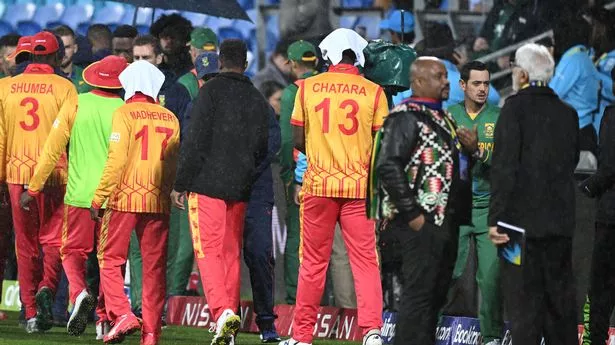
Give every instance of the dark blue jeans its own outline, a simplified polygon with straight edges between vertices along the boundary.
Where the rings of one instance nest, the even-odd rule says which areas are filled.
[[[274,298],[273,294],[274,274],[275,261],[273,256],[272,223],[273,197],[267,194],[267,189],[264,190],[255,188],[247,207],[245,220],[244,233],[244,258],[249,270],[253,296],[254,308],[256,315],[256,322],[260,329],[264,326],[266,327],[274,321],[277,316],[273,313]]]

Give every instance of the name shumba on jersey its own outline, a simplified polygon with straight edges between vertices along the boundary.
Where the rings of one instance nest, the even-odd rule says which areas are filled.
[[[70,81],[55,74],[51,66],[38,64],[31,64],[26,69],[24,73],[14,77],[2,79],[0,86],[0,182],[6,180],[6,183],[27,185],[31,178],[53,124],[63,104],[67,102],[76,104],[77,96],[76,89]],[[67,163],[65,152],[48,178],[46,185],[54,186],[67,184]]]

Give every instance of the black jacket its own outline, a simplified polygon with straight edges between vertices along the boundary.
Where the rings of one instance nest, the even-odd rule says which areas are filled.
[[[454,224],[470,224],[472,201],[470,166],[465,166],[463,180],[460,173],[460,154],[447,124],[443,119],[445,115],[441,109],[437,120],[427,108],[418,109],[416,102],[399,105],[386,119],[383,128],[381,144],[377,157],[375,169],[381,184],[387,195],[383,199],[383,209],[392,206],[398,214],[394,218],[406,223],[422,214],[431,223],[440,226],[446,217],[451,217]],[[440,202],[447,200],[446,207],[442,208]],[[441,186],[442,190],[433,190]],[[448,172],[448,165],[453,174]],[[450,123],[454,123],[451,116]]]
[[[257,177],[257,168],[267,158],[268,144],[268,130],[270,106],[261,94],[244,75],[233,73],[221,73],[201,88],[197,99],[191,114],[190,124],[181,146],[175,190],[179,192],[189,191],[228,201],[248,201],[253,184]]]
[[[165,76],[164,82],[158,96],[158,99],[161,105],[175,114],[179,121],[181,130],[185,129],[184,119],[184,115],[188,106],[191,101],[190,95],[187,89],[178,81],[179,76],[170,71],[166,70],[163,72]],[[180,132],[182,139],[184,133]]]
[[[596,219],[597,222],[609,225],[615,224],[615,190],[614,186],[615,180],[615,106],[610,106],[605,109],[603,117],[601,121],[600,134],[598,169],[596,173],[584,182],[581,187],[583,192],[591,197],[599,197]]]
[[[574,109],[560,100],[550,87],[528,87],[507,99],[496,126],[494,149],[491,172],[491,193],[489,219],[489,226],[495,226],[499,220],[524,228],[528,238],[559,236],[571,237],[575,226],[575,184],[574,173],[579,157],[579,128],[578,115]]]

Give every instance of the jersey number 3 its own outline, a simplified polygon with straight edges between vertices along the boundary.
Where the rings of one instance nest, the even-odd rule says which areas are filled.
[[[142,139],[141,152],[141,160],[148,160],[148,145],[149,143],[148,136],[149,138],[148,131],[149,126],[145,124],[135,135],[135,140]],[[172,137],[174,132],[172,128],[163,127],[155,126],[155,132],[166,135],[161,144],[160,160],[164,160],[164,153],[168,144],[168,140]]]
[[[351,120],[338,124],[338,127],[341,132],[346,135],[352,135],[356,133],[359,127],[359,121],[356,116],[357,116],[359,109],[358,103],[354,100],[350,99],[346,99],[339,104],[339,109],[346,110],[346,120]],[[329,133],[330,127],[330,112],[331,102],[330,98],[326,98],[314,108],[316,112],[323,111],[322,132],[325,133]],[[350,124],[349,128],[346,124]]]
[[[26,97],[21,101],[20,106],[25,107],[30,106],[26,113],[26,115],[32,118],[30,125],[24,121],[19,122],[20,126],[26,131],[33,131],[37,129],[40,123],[40,118],[37,112],[39,105],[38,100],[34,98],[30,97]]]

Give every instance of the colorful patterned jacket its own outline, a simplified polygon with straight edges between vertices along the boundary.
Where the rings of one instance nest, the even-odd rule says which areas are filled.
[[[454,214],[458,224],[467,224],[471,215],[471,192],[470,161],[465,153],[461,153],[461,145],[457,139],[455,122],[450,114],[440,109],[410,100],[398,105],[387,118],[382,129],[377,134],[373,152],[368,199],[368,215],[375,219],[388,219],[399,218],[406,223],[422,214],[428,222],[440,226],[444,223],[445,217]]]

